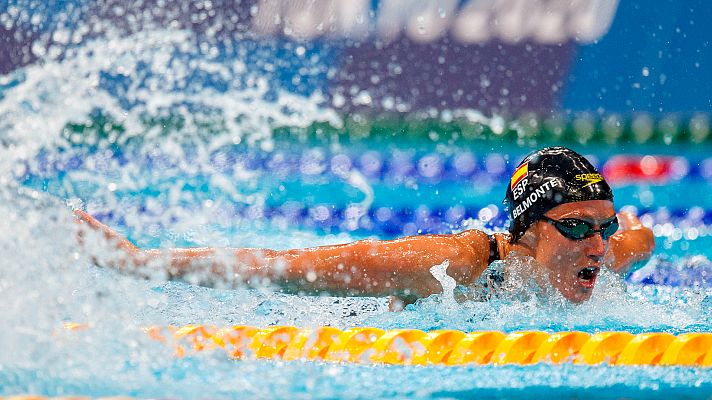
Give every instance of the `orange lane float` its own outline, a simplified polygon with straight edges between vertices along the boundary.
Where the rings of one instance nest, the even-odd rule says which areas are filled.
[[[634,337],[635,335],[625,332],[600,332],[593,335],[582,347],[574,362],[577,364],[600,364],[602,363],[615,364],[619,356],[623,350]]]
[[[314,329],[302,329],[299,332],[288,345],[282,358],[285,360],[295,360],[299,359],[310,360],[323,360],[332,345],[341,333],[341,331],[332,327],[322,327]]]
[[[677,336],[670,344],[661,359],[660,365],[674,365],[697,366],[712,366],[712,333],[685,333]]]
[[[520,332],[515,332],[511,333],[504,338],[493,352],[492,363],[497,365],[504,364],[530,364],[533,356],[536,352],[548,338],[550,334],[540,331],[524,331]]]
[[[472,363],[479,364],[486,364],[490,363],[493,353],[502,340],[507,336],[504,333],[496,331],[484,331],[482,332],[476,332],[468,333],[460,342],[456,343],[450,355],[445,361],[445,365],[460,365]]]
[[[427,333],[419,339],[419,343],[423,346],[413,355],[412,364],[416,365],[439,364],[443,364],[451,355],[455,346],[466,336],[465,332],[453,330],[436,330]]]
[[[384,334],[383,330],[376,328],[351,328],[344,331],[337,336],[334,342],[327,351],[324,360],[335,362],[341,361],[354,362],[361,362],[366,361],[373,352],[371,349],[372,345]]]
[[[677,335],[660,332],[633,334],[626,332],[600,332],[593,334],[575,331],[565,332],[523,331],[507,333],[497,331],[465,332],[454,330],[436,330],[429,332],[413,329],[384,330],[370,327],[360,327],[343,330],[332,327],[300,328],[289,326],[275,326],[264,328],[236,326],[222,328],[200,325],[188,325],[181,327],[152,327],[145,329],[149,337],[173,346],[177,356],[182,357],[205,351],[222,350],[234,359],[320,360],[328,362],[369,363],[396,365],[440,365],[451,366],[471,364],[480,365],[524,365],[542,363],[558,364],[568,362],[583,365],[604,364],[614,366],[649,365],[705,367],[712,367],[712,333],[685,333]],[[65,329],[73,331],[88,329],[84,324],[66,324]]]
[[[573,360],[579,353],[584,344],[590,340],[591,335],[587,333],[574,331],[568,332],[559,332],[551,334],[548,337],[539,347],[534,354],[531,360],[532,363],[547,362],[557,364]]]

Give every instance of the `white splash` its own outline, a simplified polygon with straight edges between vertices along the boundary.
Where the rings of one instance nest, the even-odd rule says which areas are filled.
[[[443,263],[432,266],[429,270],[433,277],[439,282],[443,289],[442,298],[442,302],[445,307],[449,307],[451,308],[456,306],[456,301],[454,295],[454,291],[457,284],[454,278],[447,274],[447,269],[449,266],[449,260],[445,260]]]

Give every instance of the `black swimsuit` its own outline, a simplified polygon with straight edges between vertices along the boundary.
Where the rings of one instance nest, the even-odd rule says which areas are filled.
[[[488,235],[487,234],[490,246],[488,265],[492,263],[493,261],[500,260],[500,256],[499,251],[497,244],[496,238],[494,234],[490,235]]]
[[[496,239],[494,235],[488,235],[490,247],[488,265],[475,282],[468,290],[470,299],[477,301],[488,301],[497,292],[504,282],[504,266],[502,262],[496,262],[501,260]]]

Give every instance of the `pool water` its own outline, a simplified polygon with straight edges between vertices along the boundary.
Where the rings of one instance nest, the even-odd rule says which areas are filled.
[[[405,234],[448,233],[470,228],[501,230],[506,226],[501,200],[505,178],[526,150],[477,145],[459,146],[433,142],[418,142],[363,149],[313,147],[276,142],[271,152],[236,145],[224,146],[196,165],[162,155],[159,144],[140,144],[139,151],[149,147],[150,157],[138,151],[76,147],[61,151],[43,150],[3,192],[4,246],[14,249],[3,264],[3,303],[12,312],[0,339],[10,351],[2,357],[2,393],[81,394],[95,396],[123,394],[139,397],[222,397],[237,394],[253,397],[528,397],[535,395],[622,397],[638,398],[698,395],[712,391],[712,371],[703,368],[552,365],[519,366],[415,367],[244,360],[230,360],[221,352],[198,354],[177,360],[171,350],[146,338],[142,326],[199,323],[222,326],[244,324],[259,326],[274,325],[401,328],[515,331],[529,329],[556,331],[704,332],[712,329],[709,216],[706,197],[687,205],[674,203],[681,188],[709,185],[692,167],[685,175],[662,184],[646,182],[620,184],[614,188],[617,206],[634,207],[656,232],[657,255],[624,284],[603,273],[591,300],[579,307],[537,296],[484,303],[468,302],[452,306],[436,294],[397,313],[388,312],[385,299],[293,296],[276,292],[271,288],[206,288],[183,282],[147,281],[93,266],[73,242],[73,224],[62,198],[84,208],[143,247],[212,245],[287,248],[345,242],[366,237],[385,239]],[[60,329],[66,320],[91,324],[87,331],[68,332]],[[452,168],[464,159],[473,161],[469,175],[460,178]],[[608,148],[587,148],[602,166],[608,161]],[[441,165],[436,176],[422,166],[428,162]],[[378,171],[368,169],[376,159],[383,165]],[[666,148],[650,148],[651,154],[666,154]],[[396,165],[396,154],[405,154],[408,160]],[[685,156],[691,166],[705,161]],[[468,152],[458,163],[452,160],[461,152]]]
[[[299,95],[274,89],[267,78],[224,56],[207,57],[186,31],[157,30],[85,41],[61,57],[48,57],[0,78],[0,305],[3,325],[0,334],[0,395],[20,394],[157,397],[362,398],[578,397],[593,396],[598,398],[707,397],[712,393],[712,370],[703,368],[554,365],[513,366],[419,367],[228,359],[223,353],[204,353],[176,359],[170,349],[147,338],[142,327],[189,324],[322,326],[516,331],[522,329],[683,333],[712,331],[712,196],[708,195],[712,177],[712,160],[706,144],[566,142],[605,170],[622,154],[642,165],[669,163],[665,173],[614,182],[616,208],[636,211],[656,235],[657,254],[624,283],[604,272],[590,301],[578,306],[530,292],[516,299],[450,304],[437,294],[395,313],[387,311],[386,299],[295,296],[281,293],[273,287],[203,287],[190,282],[167,282],[159,270],[148,281],[95,266],[78,245],[70,207],[83,208],[143,248],[192,246],[291,248],[429,233],[450,233],[472,228],[493,231],[506,229],[506,216],[501,203],[508,178],[519,160],[532,149],[559,142],[533,137],[525,140],[457,139],[435,128],[409,138],[413,122],[394,118],[389,134],[368,138],[315,95]],[[516,123],[480,119],[463,123],[495,129],[502,123],[516,132]],[[303,134],[325,123],[342,134]],[[62,328],[65,322],[89,323],[90,329],[72,332]],[[233,86],[223,75],[241,77]],[[413,119],[450,118],[413,115]]]

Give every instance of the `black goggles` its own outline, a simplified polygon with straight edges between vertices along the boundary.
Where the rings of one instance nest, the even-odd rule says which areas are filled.
[[[600,233],[603,240],[607,240],[617,232],[619,225],[617,217],[615,217],[599,225],[599,229],[594,229],[594,225],[587,221],[574,218],[567,218],[559,220],[555,220],[545,216],[542,216],[542,220],[553,225],[563,236],[573,240],[582,240],[594,236],[595,234]]]

